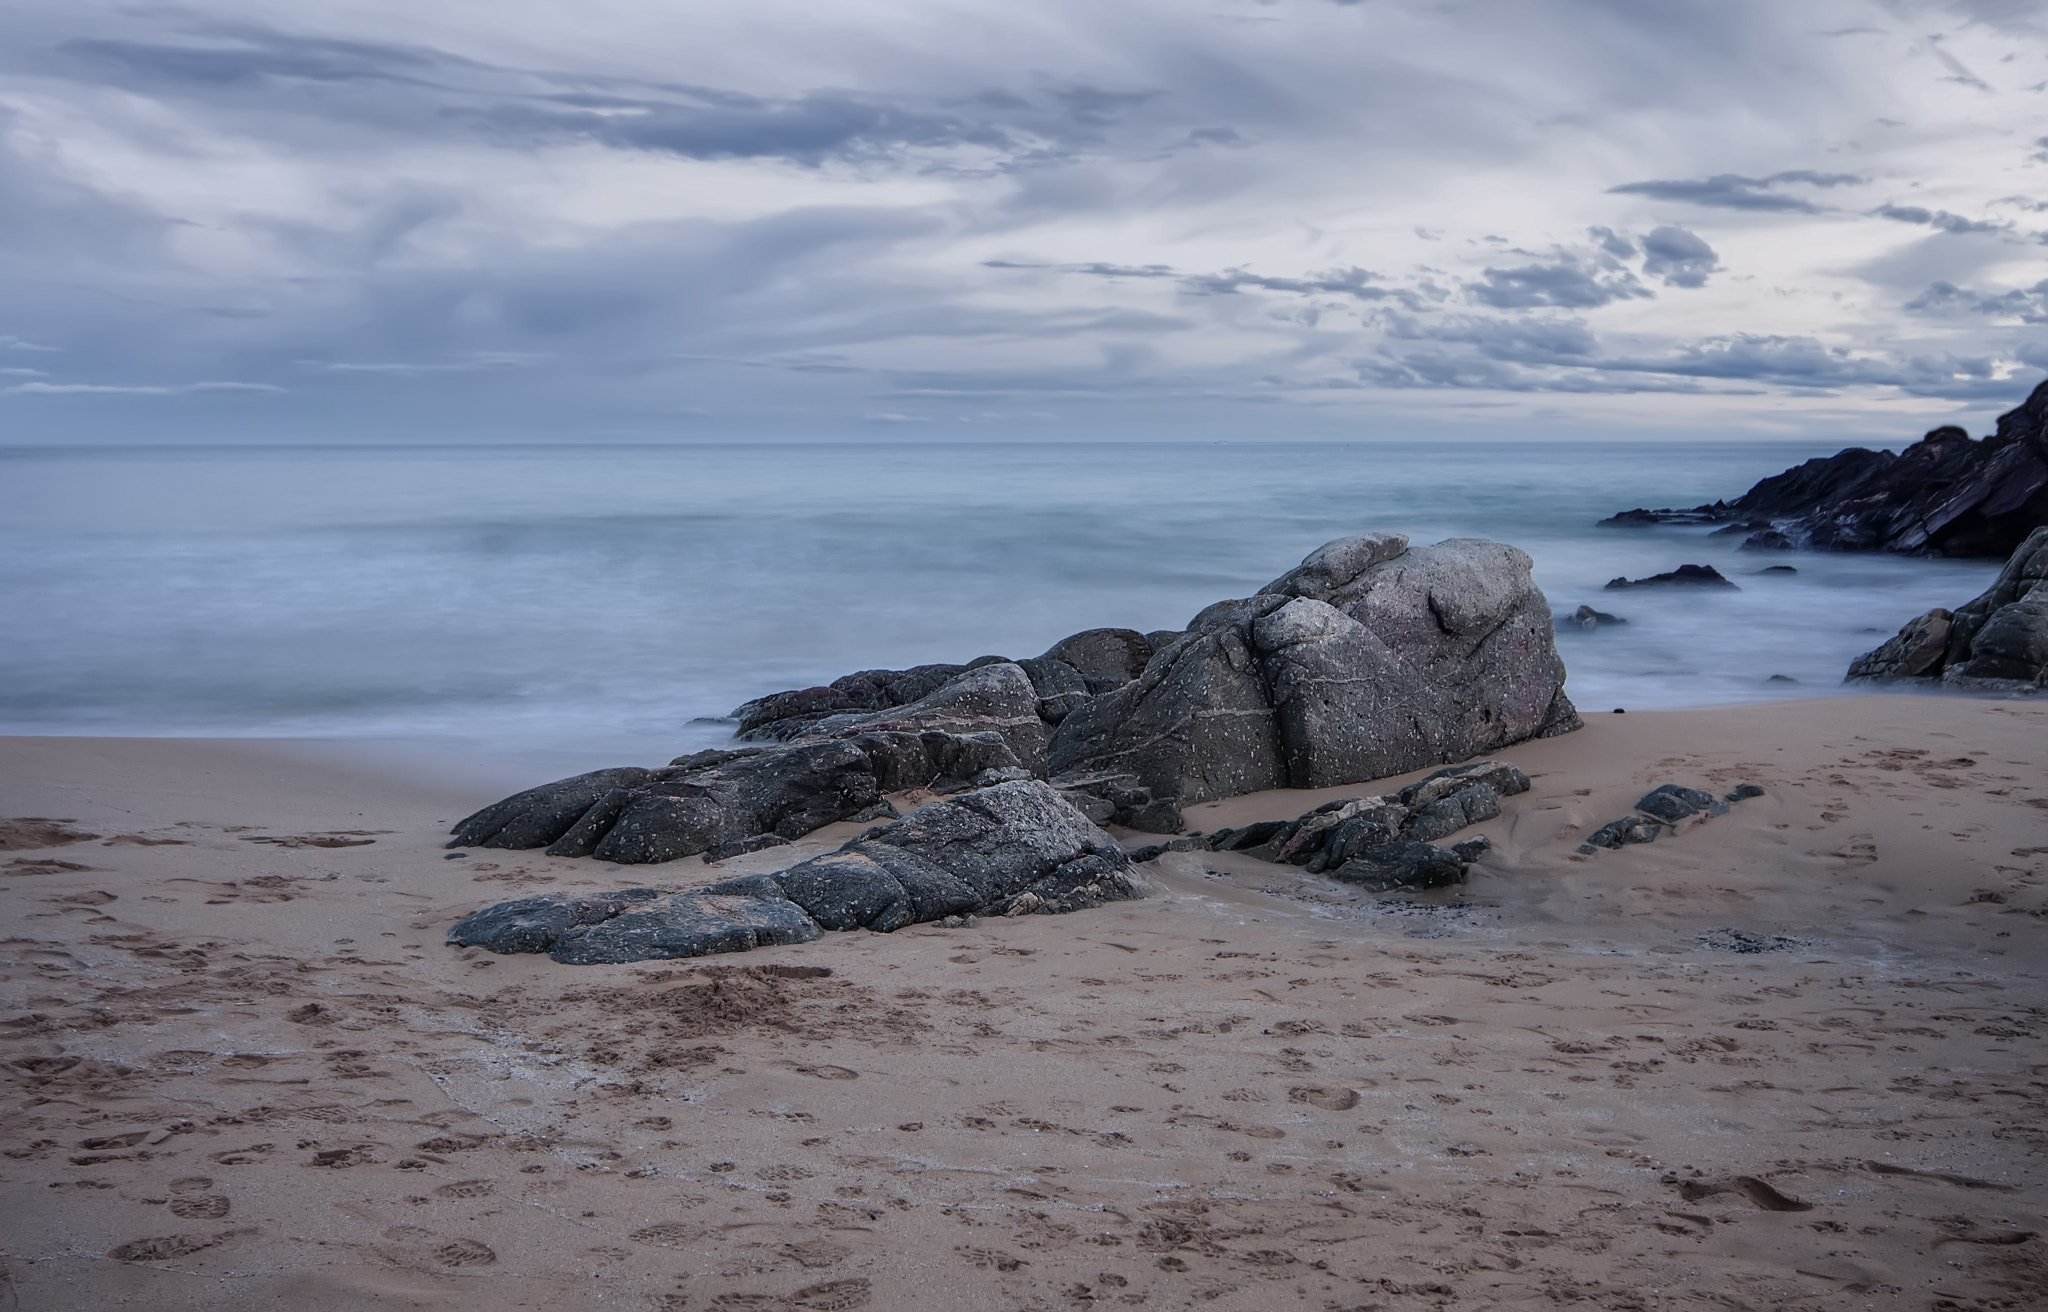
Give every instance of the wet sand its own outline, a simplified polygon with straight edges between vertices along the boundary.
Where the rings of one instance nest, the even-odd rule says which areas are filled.
[[[446,826],[496,793],[421,782],[320,745],[134,740],[0,739],[0,897],[9,930],[0,951],[0,1308],[1070,1308],[2019,1308],[2048,1306],[2048,1056],[2048,705],[1861,696],[1710,711],[1594,716],[1583,733],[1506,750],[1535,786],[1478,829],[1497,844],[1460,890],[1387,900],[1242,856],[1178,852],[1149,865],[1157,896],[1092,912],[846,936],[708,961],[583,968],[442,947],[446,926],[482,904],[535,890],[705,883],[835,846],[855,825],[742,860],[619,869],[526,853],[441,851]],[[1768,790],[1725,815],[1643,847],[1581,855],[1578,840],[1663,782]],[[1197,829],[1290,815],[1380,785],[1241,798],[1191,811]]]

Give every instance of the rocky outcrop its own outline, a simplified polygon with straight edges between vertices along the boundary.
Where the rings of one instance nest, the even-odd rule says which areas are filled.
[[[815,939],[827,930],[865,928],[886,932],[916,923],[970,914],[1054,914],[1143,896],[1146,888],[1119,846],[1046,783],[1023,780],[1004,782],[924,805],[907,817],[869,831],[835,851],[770,875],[753,875],[675,894],[640,887],[596,896],[553,894],[502,903],[473,914],[450,929],[449,944],[506,953],[544,953],[567,964],[599,964],[708,955]]]
[[[1965,691],[2032,691],[2048,686],[2048,527],[2036,529],[2012,554],[1995,583],[1981,595],[1952,611],[1936,608],[1908,622],[1896,636],[1852,663],[1846,678],[1851,681],[1894,682],[1912,680],[1935,682]]]
[[[1614,526],[1723,524],[1750,534],[1743,545],[1764,550],[1800,546],[1824,550],[1879,550],[1926,555],[1994,557],[2009,555],[2033,530],[2048,524],[2048,382],[2043,383],[2018,407],[1999,417],[1994,433],[1979,441],[1957,426],[1941,426],[1898,454],[1853,447],[1828,458],[1818,458],[1760,482],[1737,500],[1684,509],[1626,511],[1601,523]]]
[[[1182,805],[1276,787],[1318,788],[1382,777],[1577,728],[1580,721],[1566,696],[1547,603],[1530,578],[1531,560],[1512,546],[1460,538],[1413,550],[1400,534],[1375,534],[1329,543],[1252,598],[1216,603],[1195,617],[1182,637],[1154,655],[1141,677],[1072,711],[1054,731],[1046,753],[1055,783],[1113,801],[1123,824],[1176,832]]]
[[[521,793],[462,821],[450,846],[547,847],[552,854],[642,864],[709,852],[732,853],[865,813],[882,794],[920,786],[940,791],[1048,775],[1093,822],[1178,833],[1182,804],[1275,787],[1329,787],[1470,757],[1513,742],[1577,728],[1546,602],[1531,580],[1529,557],[1503,544],[1460,538],[1413,550],[1400,534],[1372,534],[1330,542],[1251,598],[1212,604],[1181,631],[1088,630],[1061,640],[1040,657],[860,672],[818,687],[776,693],[736,708],[742,750],[701,753],[661,769],[602,770]]]

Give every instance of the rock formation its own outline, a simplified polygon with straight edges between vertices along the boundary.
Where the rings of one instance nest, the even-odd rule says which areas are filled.
[[[1760,549],[1880,550],[1924,555],[1995,557],[2009,555],[2031,531],[2048,524],[2048,382],[2041,383],[2020,407],[1999,417],[1994,433],[1979,442],[1954,425],[1937,428],[1900,453],[1851,448],[1762,480],[1737,500],[1685,509],[1630,510],[1601,522],[1606,525],[1721,524],[1724,532],[1746,532],[1745,548]]]
[[[1919,680],[1965,690],[2019,692],[2048,687],[2048,527],[2035,529],[2013,552],[1995,583],[1982,594],[1954,611],[1938,608],[1909,621],[1896,636],[1851,663],[1847,680],[1885,682]]]
[[[598,895],[551,894],[502,903],[473,914],[450,929],[449,944],[506,953],[546,953],[563,964],[599,964],[708,955],[815,939],[827,930],[866,928],[887,932],[911,924],[970,914],[1053,914],[1142,896],[1146,888],[1120,847],[1055,790],[1040,781],[1017,779],[920,806],[911,815],[868,831],[839,849],[772,875],[754,875],[672,894],[642,887]]]
[[[1050,778],[1093,822],[1178,833],[1182,805],[1275,787],[1323,787],[1387,776],[1578,728],[1554,642],[1550,611],[1520,550],[1465,538],[1410,550],[1405,536],[1375,534],[1332,541],[1251,598],[1212,604],[1181,631],[1088,630],[1060,641],[1040,657],[860,672],[819,687],[775,693],[736,709],[742,748],[698,753],[662,768],[601,770],[527,791],[481,810],[455,826],[450,846],[527,847],[627,864],[754,850],[846,818],[875,818],[880,795],[922,786],[943,793],[1015,779]]]

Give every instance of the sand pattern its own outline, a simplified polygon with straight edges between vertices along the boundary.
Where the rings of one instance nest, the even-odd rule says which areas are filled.
[[[2048,1305],[2048,1092],[2040,1038],[2048,1029],[2048,707],[1868,697],[1732,712],[1599,718],[1583,733],[1509,752],[1535,785],[1479,829],[1495,842],[1464,887],[1390,900],[1238,853],[1170,852],[1148,866],[1160,894],[1072,915],[852,933],[722,961],[584,968],[439,946],[448,922],[511,891],[581,888],[618,875],[541,854],[444,856],[438,835],[468,801],[207,745],[6,743],[5,771],[29,811],[93,836],[0,862],[9,930],[0,950],[0,1307],[619,1307],[675,1310],[913,1308],[2022,1308]],[[1644,845],[1584,856],[1578,842],[1665,778],[1725,788],[1755,779],[1767,796]],[[693,859],[635,874],[701,884],[832,848],[838,828],[712,868]],[[1196,828],[1298,815],[1335,789],[1192,807]],[[209,771],[205,795],[179,785],[197,756]]]

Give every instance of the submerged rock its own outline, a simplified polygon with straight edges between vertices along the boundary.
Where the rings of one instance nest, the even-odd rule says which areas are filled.
[[[1674,570],[1633,580],[1621,576],[1608,582],[1605,587],[1610,590],[1646,587],[1714,587],[1735,589],[1739,587],[1710,565],[1682,564]]]
[[[1999,416],[1994,433],[1978,442],[1954,425],[1937,428],[1900,453],[1851,448],[1762,480],[1737,500],[1681,510],[1631,510],[1601,522],[1612,526],[1768,521],[1769,527],[1751,536],[1745,547],[1773,549],[1796,545],[1825,550],[1879,550],[1927,555],[1994,557],[2009,555],[2035,529],[2048,524],[2048,382],[2041,383],[2020,407]]]
[[[1565,621],[1587,630],[1610,626],[1624,625],[1629,622],[1621,617],[1598,610],[1586,604],[1581,604]]]
[[[771,875],[753,875],[671,895],[644,888],[594,896],[555,894],[498,904],[473,914],[449,930],[449,944],[506,953],[544,952],[566,964],[598,964],[708,955],[815,939],[824,931],[866,928],[885,933],[910,924],[980,913],[1055,914],[1143,896],[1147,888],[1118,845],[1043,781],[1006,782],[932,803],[823,855]]]
[[[1892,639],[1853,661],[1845,677],[1849,681],[1939,680],[1945,685],[1967,691],[2030,692],[2048,685],[2048,527],[2036,529],[2012,554],[1991,588],[1952,612],[1938,607],[1908,622]]]

